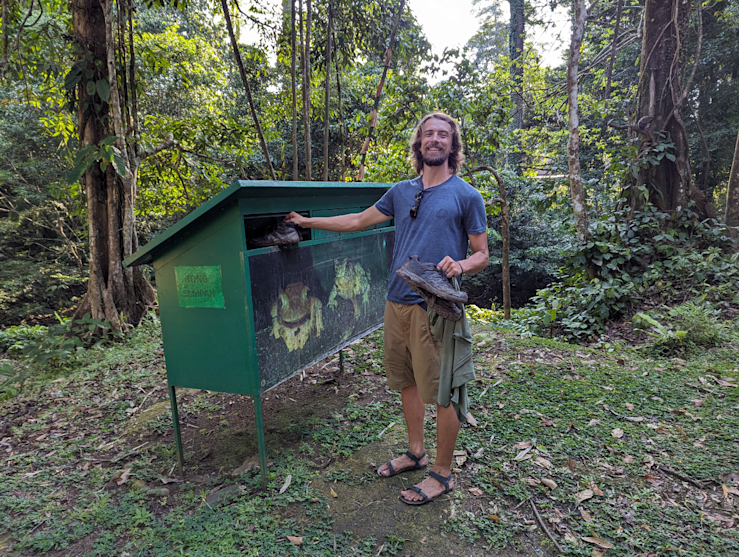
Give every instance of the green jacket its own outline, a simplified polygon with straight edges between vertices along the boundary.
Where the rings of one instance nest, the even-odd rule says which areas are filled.
[[[437,403],[441,406],[447,408],[451,402],[455,410],[460,423],[466,424],[469,404],[466,386],[467,382],[475,379],[474,365],[472,357],[472,337],[466,314],[457,322],[450,321],[440,316],[429,306],[427,312],[429,329],[433,337],[441,344],[440,353],[440,364],[441,368]]]

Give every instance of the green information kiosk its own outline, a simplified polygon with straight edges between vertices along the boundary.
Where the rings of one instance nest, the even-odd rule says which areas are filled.
[[[395,230],[393,220],[359,232],[343,234],[298,228],[299,242],[284,246],[256,247],[255,243],[273,230],[290,210],[309,216],[328,216],[361,211],[373,205],[389,188],[391,184],[257,181],[238,181],[198,208],[124,261],[124,267],[151,263],[155,274],[180,476],[184,465],[175,387],[185,387],[253,396],[263,484],[266,484],[266,455],[260,395],[293,375],[382,325],[389,267],[392,261]]]

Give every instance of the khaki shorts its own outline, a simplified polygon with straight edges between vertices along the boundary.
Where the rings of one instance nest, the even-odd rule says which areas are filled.
[[[389,387],[394,390],[400,390],[406,387],[417,385],[423,402],[427,404],[436,404],[438,397],[438,390],[440,371],[439,345],[435,341],[429,331],[427,312],[417,304],[405,305],[387,301],[384,316],[384,363]]]

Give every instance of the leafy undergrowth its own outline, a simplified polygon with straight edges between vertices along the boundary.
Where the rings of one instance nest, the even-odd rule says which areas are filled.
[[[535,507],[552,538],[572,555],[739,555],[739,445],[736,440],[739,404],[736,330],[719,347],[679,358],[657,358],[654,351],[632,349],[615,352],[583,348],[536,337],[523,338],[489,324],[474,326],[478,380],[470,386],[471,410],[477,425],[462,429],[456,449],[455,492],[426,507],[380,507],[380,517],[395,520],[384,529],[364,519],[363,529],[346,530],[339,496],[352,489],[381,499],[392,484],[373,475],[370,468],[353,472],[348,465],[382,440],[396,451],[405,450],[399,396],[387,391],[382,373],[382,337],[377,333],[348,349],[344,372],[335,359],[322,363],[264,395],[270,461],[267,489],[250,463],[256,454],[249,400],[241,396],[188,390],[180,395],[187,477],[173,477],[175,458],[168,408],[162,349],[157,322],[149,320],[124,342],[86,354],[67,375],[40,377],[20,395],[0,405],[0,554],[25,555],[440,555],[425,535],[401,534],[396,524],[431,519],[455,555],[557,555],[557,550],[534,515]],[[427,422],[427,435],[434,439],[433,423]]]

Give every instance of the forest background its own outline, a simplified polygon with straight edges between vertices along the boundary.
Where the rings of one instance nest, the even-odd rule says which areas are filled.
[[[435,55],[413,12],[400,0],[285,0],[278,10],[256,1],[1,0],[0,15],[0,481],[0,553],[19,555],[203,554],[322,555],[438,554],[437,547],[467,553],[603,555],[730,555],[739,552],[738,396],[736,356],[739,336],[739,0],[475,1],[478,28],[466,45]],[[338,356],[294,377],[264,397],[270,459],[267,490],[255,471],[254,415],[244,396],[191,390],[180,397],[188,477],[172,478],[176,463],[153,275],[150,268],[123,269],[122,260],[235,180],[396,182],[414,175],[408,161],[408,138],[419,117],[440,109],[459,120],[467,161],[460,174],[483,194],[488,212],[490,267],[464,281],[470,295],[478,379],[469,388],[478,425],[463,428],[455,458],[455,491],[441,500],[443,526],[386,500],[389,487],[364,467],[405,451],[397,394],[384,388],[381,335],[371,336]],[[563,13],[571,20],[559,63],[530,39]],[[244,40],[247,28],[260,37],[253,45]]]
[[[2,289],[0,308],[2,325],[51,324],[61,318],[88,314],[119,332],[138,322],[155,301],[149,273],[122,268],[120,262],[137,248],[236,179],[326,180],[395,182],[413,175],[407,160],[407,140],[421,114],[440,109],[459,119],[468,161],[461,175],[483,192],[490,210],[491,267],[469,281],[475,303],[483,307],[503,306],[502,219],[509,221],[511,288],[517,324],[534,332],[554,328],[566,338],[597,340],[609,323],[669,284],[691,282],[699,296],[706,277],[691,277],[694,268],[711,257],[707,280],[726,284],[714,261],[732,256],[738,211],[736,176],[730,181],[739,116],[736,102],[739,44],[736,2],[693,3],[678,12],[638,2],[592,3],[477,3],[479,29],[464,47],[434,55],[412,12],[400,2],[285,2],[281,11],[255,3],[124,4],[88,2],[72,9],[59,3],[3,1],[0,202]],[[542,53],[526,39],[528,30],[545,27],[556,9],[573,16],[569,55],[557,66],[542,65]],[[246,26],[259,31],[259,43],[236,45]]]

